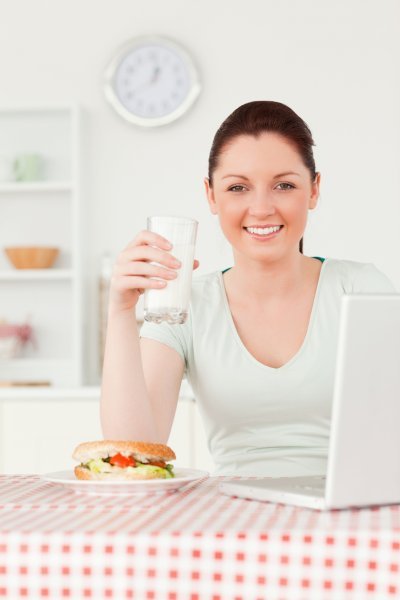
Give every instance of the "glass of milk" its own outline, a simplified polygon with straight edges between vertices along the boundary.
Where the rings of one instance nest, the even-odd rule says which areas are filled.
[[[168,280],[166,286],[161,289],[146,289],[144,297],[144,320],[157,323],[166,322],[173,324],[183,324],[187,319],[190,297],[196,237],[198,222],[192,219],[183,217],[153,216],[147,218],[147,226],[148,230],[155,232],[167,239],[172,245],[171,254],[181,262],[181,266],[177,271],[177,277],[173,280]]]

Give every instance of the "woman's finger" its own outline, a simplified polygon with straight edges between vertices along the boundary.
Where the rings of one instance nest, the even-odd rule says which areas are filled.
[[[170,253],[148,245],[140,245],[138,246],[134,246],[124,251],[119,255],[117,260],[118,264],[122,264],[130,262],[141,262],[145,261],[158,263],[171,268],[179,268],[180,266],[179,260],[177,264],[175,257]]]
[[[120,291],[146,289],[153,289],[162,288],[167,285],[167,281],[163,280],[144,277],[125,275],[117,278],[113,285],[113,289]]]
[[[118,276],[134,276],[157,277],[168,279],[173,279],[177,277],[178,273],[177,269],[167,269],[161,266],[146,262],[136,261],[138,262],[128,262],[116,266],[114,273]]]
[[[146,230],[141,230],[136,236],[126,247],[125,249],[131,248],[143,244],[152,245],[168,250],[172,249],[172,244],[165,238],[157,233]]]

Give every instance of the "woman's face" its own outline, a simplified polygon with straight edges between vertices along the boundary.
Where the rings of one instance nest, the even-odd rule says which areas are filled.
[[[312,183],[310,172],[305,166],[296,148],[283,137],[278,134],[266,132],[257,137],[246,135],[238,136],[228,143],[219,156],[219,163],[213,174],[212,189],[207,178],[205,181],[207,196],[212,213],[218,215],[221,227],[226,237],[233,247],[235,253],[258,260],[268,261],[280,259],[299,251],[299,242],[306,226],[308,210],[316,206],[319,193],[320,174]]]

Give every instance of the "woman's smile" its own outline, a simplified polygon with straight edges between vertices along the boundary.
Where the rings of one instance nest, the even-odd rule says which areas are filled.
[[[266,225],[262,226],[256,225],[258,226],[247,226],[243,228],[250,237],[255,240],[262,242],[267,242],[278,237],[283,228],[283,225]]]

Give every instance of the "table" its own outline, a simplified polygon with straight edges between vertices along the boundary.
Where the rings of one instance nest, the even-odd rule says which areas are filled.
[[[70,491],[42,481],[38,475],[0,476],[0,598],[18,599],[69,598],[76,600],[91,598],[175,600],[354,600],[358,599],[395,600],[400,597],[400,506],[321,513],[307,509],[227,497],[218,492],[218,483],[229,477],[213,477],[194,482],[179,491],[159,496],[129,497],[109,497],[77,495]]]

